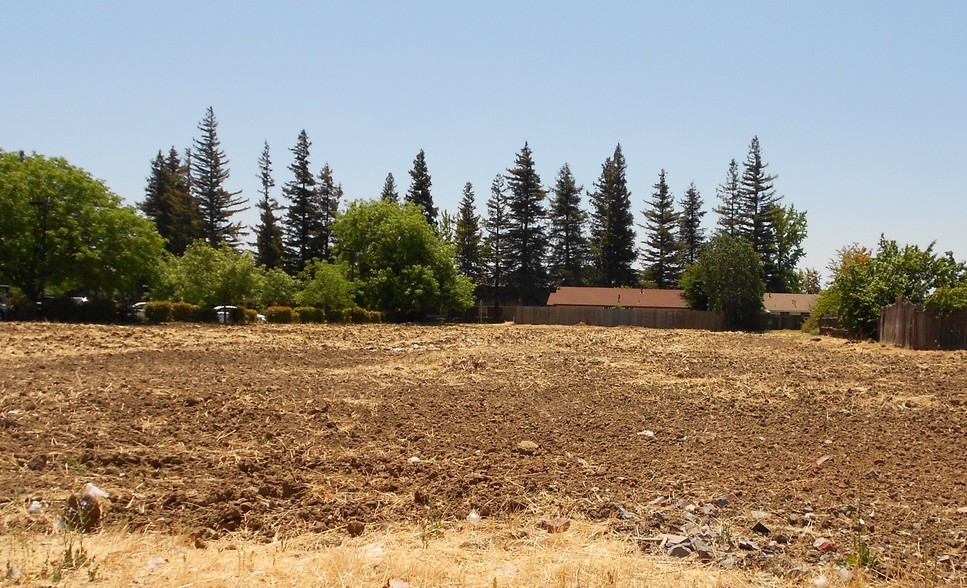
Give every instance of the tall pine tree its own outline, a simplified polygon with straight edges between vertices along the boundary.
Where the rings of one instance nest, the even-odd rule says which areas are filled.
[[[331,247],[332,243],[331,231],[337,214],[339,205],[343,195],[343,187],[335,182],[330,164],[326,163],[320,172],[316,191],[317,205],[320,215],[319,229],[314,250],[318,252],[318,257],[327,261],[331,261],[332,257]]]
[[[507,257],[508,264],[507,285],[515,293],[521,305],[543,305],[546,300],[547,291],[546,287],[547,277],[544,261],[547,245],[547,239],[543,223],[546,215],[543,203],[546,194],[542,186],[540,176],[536,173],[530,146],[526,143],[516,157],[514,167],[507,170],[506,178],[508,190]]]
[[[315,248],[320,229],[321,215],[315,190],[315,179],[310,169],[310,143],[306,130],[299,132],[296,144],[290,150],[293,155],[293,161],[287,168],[293,173],[292,178],[283,185],[283,192],[288,200],[284,237],[286,264],[289,273],[297,274],[302,271],[310,260],[320,255]]]
[[[431,177],[428,171],[424,150],[421,149],[414,160],[413,167],[409,173],[411,180],[411,184],[405,198],[406,201],[422,206],[424,216],[429,224],[435,228],[437,224],[437,210],[434,206],[433,200],[430,189],[432,184]]]
[[[228,166],[229,162],[221,147],[217,134],[217,122],[211,106],[198,126],[202,136],[194,141],[193,157],[191,161],[192,183],[193,195],[197,202],[202,215],[204,236],[210,246],[218,247],[224,244],[234,248],[239,244],[243,231],[241,223],[231,221],[232,217],[246,209],[244,198],[239,197],[240,192],[228,192],[224,186],[230,174]]]
[[[505,279],[507,272],[507,257],[508,207],[505,181],[503,175],[497,175],[491,185],[491,195],[486,204],[487,214],[484,224],[486,231],[486,236],[484,242],[484,278],[487,282],[494,305],[495,311],[495,320],[501,320],[501,304],[504,295]]]
[[[775,213],[773,208],[778,205],[780,199],[776,194],[773,183],[776,178],[766,172],[767,164],[763,162],[758,137],[753,137],[740,179],[739,198],[740,206],[738,220],[738,235],[750,241],[755,251],[759,256],[763,267],[763,279],[768,289],[774,288],[777,282],[776,247],[776,232],[774,223]]]
[[[682,254],[682,260],[684,264],[691,264],[696,261],[700,247],[705,242],[705,234],[702,224],[702,218],[706,212],[702,210],[703,202],[700,194],[693,181],[686,190],[681,205],[680,227],[678,232],[679,244]]]
[[[386,176],[380,197],[383,201],[392,202],[399,202],[399,197],[398,190],[396,186],[395,179],[391,172]]]
[[[190,193],[190,172],[186,164],[182,162],[176,149],[172,146],[166,159],[160,150],[153,161],[146,191],[146,198],[140,205],[141,210],[154,221],[158,232],[165,240],[166,250],[180,256],[194,240],[203,237],[201,213],[196,202]]]
[[[674,210],[674,198],[667,184],[665,170],[661,170],[658,181],[653,187],[652,199],[648,203],[650,208],[643,211],[646,221],[642,226],[646,231],[644,246],[643,259],[645,263],[645,278],[661,289],[676,288],[682,272],[681,255],[677,233],[681,215]]]
[[[457,215],[455,234],[457,266],[460,273],[478,282],[481,276],[481,243],[480,218],[476,211],[475,196],[472,184],[468,181],[464,187]]]
[[[636,259],[634,221],[630,198],[632,193],[627,189],[626,172],[626,163],[619,143],[615,149],[612,157],[607,158],[603,165],[600,178],[594,185],[594,191],[590,193],[591,209],[591,230],[590,245],[595,275],[594,281],[596,285],[614,287],[637,285],[637,273],[633,266]]]
[[[271,196],[271,189],[276,185],[272,175],[272,164],[269,145],[266,141],[258,161],[260,188],[259,190],[261,197],[257,205],[260,212],[260,221],[256,229],[256,258],[258,262],[268,269],[278,268],[282,266],[284,255],[284,247],[282,237],[282,231],[276,214],[281,208],[275,198]]]
[[[738,171],[738,164],[734,158],[730,162],[725,182],[719,185],[717,189],[717,194],[720,200],[720,205],[714,208],[714,212],[718,215],[716,234],[732,237],[739,237],[739,220],[741,207],[740,178]]]
[[[559,171],[553,190],[553,197],[549,210],[549,242],[550,248],[549,276],[552,283],[561,286],[583,286],[589,255],[588,241],[586,235],[587,214],[581,207],[581,195],[583,187],[577,185],[569,166],[566,162]]]

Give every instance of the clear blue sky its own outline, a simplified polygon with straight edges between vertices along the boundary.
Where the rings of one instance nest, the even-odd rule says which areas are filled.
[[[213,105],[232,174],[226,186],[256,201],[257,161],[264,140],[271,144],[278,187],[289,178],[290,149],[302,128],[309,132],[313,170],[328,162],[349,199],[377,197],[388,171],[405,192],[414,156],[425,148],[436,205],[455,212],[465,181],[473,182],[481,212],[493,177],[510,167],[518,150],[528,140],[544,183],[549,186],[567,161],[579,182],[589,189],[618,141],[624,149],[634,209],[641,212],[663,167],[678,199],[693,180],[711,211],[730,159],[744,160],[751,137],[758,135],[778,192],[809,217],[806,266],[824,269],[838,248],[853,242],[874,247],[880,233],[899,241],[953,251],[958,259],[967,259],[967,1],[660,2],[422,1],[327,2],[62,2],[6,2],[0,22],[1,77],[0,148],[62,156],[92,173],[132,204],[141,201],[151,159],[159,149],[189,146],[206,108]],[[241,220],[255,225],[254,211]]]

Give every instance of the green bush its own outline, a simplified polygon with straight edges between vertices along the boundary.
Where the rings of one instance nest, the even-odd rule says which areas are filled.
[[[345,311],[349,309],[330,309],[326,312],[325,316],[328,323],[337,324],[344,323],[348,322],[347,316]]]
[[[191,322],[195,320],[198,314],[197,306],[186,302],[175,302],[171,304],[171,320],[178,322]]]
[[[258,318],[258,311],[254,309],[244,308],[244,322],[247,324],[253,324],[257,322]]]
[[[166,301],[151,301],[146,303],[144,310],[145,320],[150,323],[164,323],[173,321],[173,303]]]
[[[925,305],[937,314],[949,314],[967,308],[967,286],[941,286],[925,298]]]
[[[305,306],[294,309],[300,323],[320,323],[324,322],[325,314],[321,309],[309,306]]]
[[[290,306],[271,306],[266,309],[264,313],[268,323],[283,324],[289,324],[295,322],[296,318],[296,313]]]

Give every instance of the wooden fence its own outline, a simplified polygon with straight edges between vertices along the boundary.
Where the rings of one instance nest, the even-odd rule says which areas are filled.
[[[527,307],[521,306],[516,309],[515,322],[519,324],[558,324],[565,325],[584,324],[598,326],[617,326],[622,325],[669,329],[689,329],[722,330],[722,319],[718,313],[705,311],[632,308],[561,306]]]
[[[882,308],[879,324],[880,342],[910,349],[967,349],[967,310],[942,315],[931,312],[922,305],[914,304],[899,298],[896,303]]]

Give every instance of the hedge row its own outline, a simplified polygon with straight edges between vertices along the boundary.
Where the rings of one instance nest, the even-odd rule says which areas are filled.
[[[357,324],[382,322],[382,314],[378,311],[371,311],[357,307],[344,309],[335,309],[327,311],[314,307],[308,306],[293,308],[286,306],[274,306],[266,309],[265,314],[267,322],[280,324],[299,323],[352,323]]]
[[[179,322],[218,322],[218,317],[214,309],[184,302],[158,301],[146,302],[144,309],[144,317],[147,322],[154,323]],[[241,308],[234,308],[228,318],[228,322],[238,324],[256,322],[258,314],[256,310]]]

